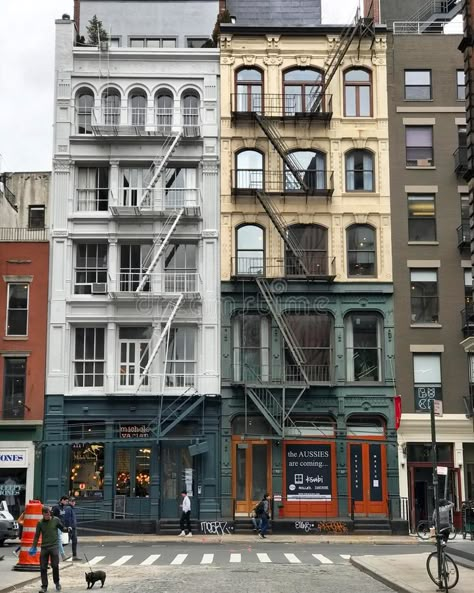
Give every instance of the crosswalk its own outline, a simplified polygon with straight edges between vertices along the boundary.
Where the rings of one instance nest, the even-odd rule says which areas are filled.
[[[119,567],[127,565],[138,565],[143,566],[162,565],[179,566],[187,564],[197,565],[230,564],[252,563],[271,564],[298,564],[329,565],[347,563],[352,557],[348,554],[334,554],[332,558],[322,554],[303,552],[298,554],[292,553],[276,552],[272,553],[249,551],[242,553],[238,552],[206,553],[149,554],[128,554],[117,557],[110,557],[102,555],[91,557],[88,561],[89,566],[106,566]]]

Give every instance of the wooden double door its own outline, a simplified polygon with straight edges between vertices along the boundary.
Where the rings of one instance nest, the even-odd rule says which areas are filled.
[[[271,445],[268,441],[256,440],[242,440],[238,437],[234,437],[233,442],[232,469],[232,483],[233,497],[236,502],[235,513],[248,513],[262,498],[265,493],[271,494]]]
[[[349,491],[350,496],[354,501],[354,514],[363,516],[388,514],[387,501],[386,466],[386,446],[375,440],[371,442],[349,442],[349,474],[350,478]]]

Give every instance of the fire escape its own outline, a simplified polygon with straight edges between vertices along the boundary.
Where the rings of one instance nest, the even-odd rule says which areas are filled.
[[[439,34],[443,33],[445,25],[449,23],[461,12],[463,3],[462,0],[426,0],[426,1],[407,21],[397,21],[393,23],[393,30],[394,34],[421,34],[425,33],[434,34]]]
[[[8,174],[4,173],[0,175],[0,184],[2,184],[0,187],[0,197],[3,196],[12,208],[18,213],[18,207],[16,204],[16,198],[12,191],[7,187],[7,180],[9,179]]]
[[[256,374],[254,380],[246,381],[244,386],[245,394],[262,414],[279,437],[284,437],[286,428],[297,428],[290,415],[314,379],[308,373],[305,355],[290,325],[282,313],[271,287],[271,280],[265,273],[255,278],[259,291],[278,327],[286,347],[286,356],[293,361],[295,370],[287,377],[284,369],[285,376],[280,384],[270,383],[265,384]],[[361,18],[358,10],[354,22],[344,28],[327,64],[322,83],[310,99],[310,109],[305,113],[292,113],[293,118],[301,118],[305,121],[328,121],[331,115],[325,112],[330,101],[327,91],[345,56],[355,39],[358,39],[358,52],[365,37],[371,41],[370,50],[375,42],[374,18]],[[254,189],[254,194],[272,222],[281,237],[297,271],[297,276],[306,280],[331,281],[335,278],[328,267],[322,274],[314,269],[314,266],[287,226],[284,218],[264,185],[259,183],[259,187]],[[299,185],[300,192],[307,195],[311,190],[303,169],[289,149],[282,137],[275,119],[286,119],[285,107],[283,107],[280,117],[275,118],[274,110],[265,107],[265,97],[259,106],[246,114],[238,113],[237,107],[232,114],[234,121],[250,116],[261,129],[279,155],[293,179],[295,185]]]

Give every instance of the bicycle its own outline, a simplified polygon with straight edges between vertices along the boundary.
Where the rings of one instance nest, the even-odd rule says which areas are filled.
[[[434,523],[430,520],[422,520],[417,523],[416,533],[418,537],[423,540],[428,540],[430,537],[430,528],[434,527]],[[453,540],[457,534],[457,529],[451,521],[449,528],[450,530],[448,535],[448,539]]]
[[[429,555],[426,562],[426,566],[429,577],[438,588],[440,590],[447,592],[457,584],[459,579],[459,571],[457,566],[453,559],[445,552],[446,542],[445,537],[442,533],[438,533],[435,537],[438,542],[440,540],[439,560],[438,557],[438,549]],[[440,571],[438,572],[438,559],[440,563]],[[442,577],[439,579],[438,573]]]

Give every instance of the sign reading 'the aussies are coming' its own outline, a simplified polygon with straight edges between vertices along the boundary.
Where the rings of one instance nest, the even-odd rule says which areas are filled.
[[[286,493],[288,501],[331,501],[331,446],[326,444],[286,444]]]

